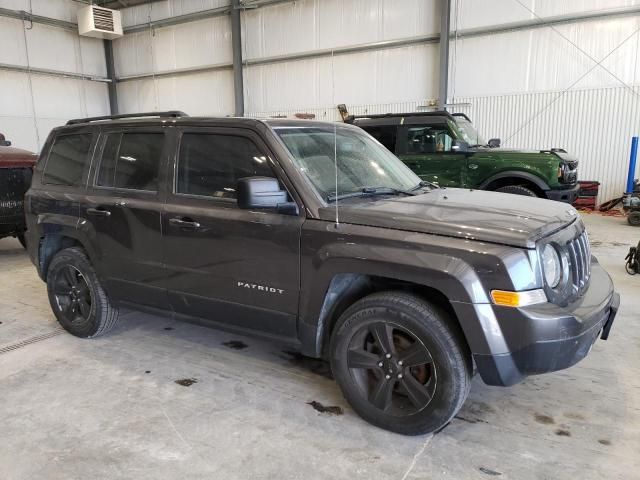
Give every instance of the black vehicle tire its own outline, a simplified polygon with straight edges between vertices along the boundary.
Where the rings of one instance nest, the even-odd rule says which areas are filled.
[[[471,356],[460,332],[452,326],[451,320],[445,311],[414,295],[403,292],[383,292],[370,295],[356,302],[342,314],[332,334],[330,347],[332,372],[347,401],[362,418],[381,428],[406,435],[417,435],[431,433],[443,428],[461,408],[469,393],[472,375]]]
[[[632,226],[640,226],[640,212],[636,211],[632,212],[630,212],[627,217],[628,224]]]
[[[539,196],[532,190],[526,187],[518,185],[509,185],[507,186],[501,187],[495,190],[497,192],[513,194],[534,197]]]
[[[112,305],[100,283],[94,270],[87,256],[81,248],[73,247],[61,251],[56,254],[50,263],[47,274],[47,287],[50,304],[55,315],[62,327],[75,336],[83,338],[93,338],[106,333],[116,325],[119,314],[118,310]]]
[[[637,271],[637,264],[633,261],[628,261],[625,265],[625,269],[628,274],[631,275],[636,275]]]
[[[26,249],[27,248],[26,239],[24,234],[20,234],[16,236],[18,240],[24,249]]]

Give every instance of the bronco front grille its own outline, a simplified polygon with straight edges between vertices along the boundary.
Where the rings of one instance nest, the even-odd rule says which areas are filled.
[[[589,239],[585,229],[580,235],[569,242],[566,246],[570,264],[571,278],[573,289],[579,296],[582,295],[588,286],[591,272],[591,253]]]

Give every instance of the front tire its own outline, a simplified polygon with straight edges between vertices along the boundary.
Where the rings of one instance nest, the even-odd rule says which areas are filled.
[[[331,361],[332,371],[346,399],[355,411],[367,421],[381,428],[406,435],[417,435],[435,432],[445,426],[461,408],[469,392],[472,373],[471,356],[459,331],[452,325],[448,313],[414,295],[403,292],[384,292],[370,295],[353,304],[339,319],[331,338]]]
[[[507,186],[501,187],[495,190],[496,192],[513,194],[525,196],[536,197],[538,196],[534,191],[526,187],[519,185],[509,185]]]
[[[24,249],[28,248],[27,247],[26,239],[24,234],[19,234],[17,237],[18,240]]]
[[[47,274],[47,287],[50,304],[55,315],[62,327],[75,336],[83,338],[93,338],[106,333],[114,327],[118,319],[118,310],[111,303],[102,287],[88,258],[82,249],[75,247],[59,251],[51,261]]]
[[[632,226],[640,226],[640,212],[636,211],[629,213],[627,217],[628,224]]]

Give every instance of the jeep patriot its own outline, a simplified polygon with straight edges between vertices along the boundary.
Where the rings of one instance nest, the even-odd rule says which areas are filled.
[[[576,210],[563,203],[498,193],[438,187],[424,181],[363,130],[351,125],[300,120],[190,117],[177,111],[72,120],[52,131],[42,151],[26,199],[28,252],[47,288],[51,307],[62,327],[80,338],[96,337],[115,327],[120,307],[130,307],[290,344],[307,356],[327,359],[346,399],[357,413],[374,425],[407,435],[432,433],[448,423],[465,402],[475,370],[488,385],[512,385],[531,375],[567,368],[584,358],[597,338],[607,339],[620,301],[609,277],[591,254],[586,230]]]

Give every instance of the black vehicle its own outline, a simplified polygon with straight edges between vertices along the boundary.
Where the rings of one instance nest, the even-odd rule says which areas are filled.
[[[78,120],[52,131],[41,154],[27,199],[28,251],[47,287],[53,312],[66,330],[79,337],[96,337],[114,327],[121,305],[166,314],[246,334],[260,335],[293,345],[305,355],[329,359],[334,376],[354,410],[376,426],[405,434],[432,432],[449,422],[467,398],[474,366],[489,385],[511,385],[530,375],[569,367],[585,357],[597,338],[607,338],[620,301],[609,277],[591,254],[585,227],[574,209],[565,204],[488,192],[437,188],[424,182],[370,136],[355,126],[319,122],[236,118],[191,118],[175,112],[160,114]]]

